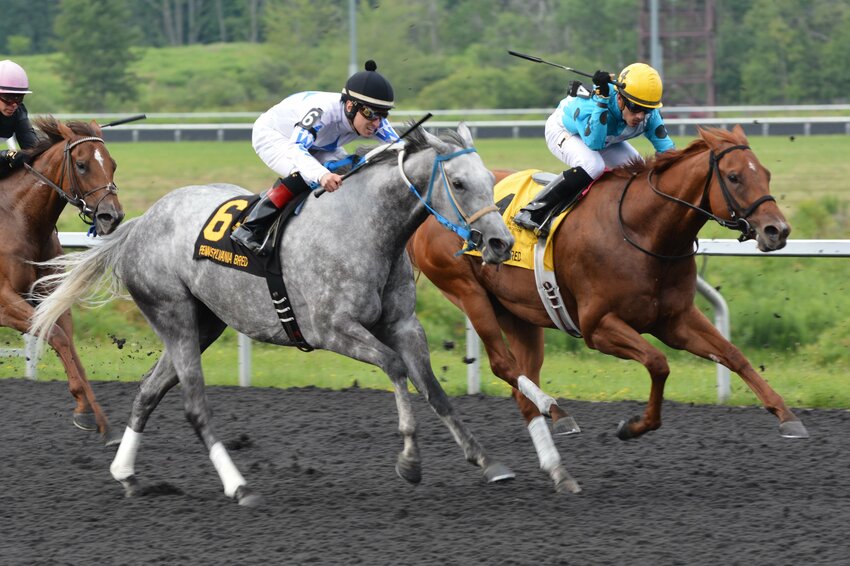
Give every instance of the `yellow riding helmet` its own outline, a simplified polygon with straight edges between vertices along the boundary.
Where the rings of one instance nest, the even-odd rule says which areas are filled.
[[[617,80],[625,85],[618,89],[621,94],[630,101],[641,106],[649,108],[659,108],[663,106],[661,102],[663,87],[659,73],[652,67],[644,63],[633,63],[622,70]]]

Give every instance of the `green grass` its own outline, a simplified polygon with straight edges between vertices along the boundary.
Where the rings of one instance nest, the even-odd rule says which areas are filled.
[[[211,182],[232,182],[260,192],[274,179],[247,142],[113,143],[108,148],[119,164],[116,179],[128,218],[140,215],[157,199],[178,186]],[[736,320],[765,315],[769,325],[774,305],[796,313],[816,310],[802,300],[809,290],[825,293],[831,288],[833,295],[820,300],[823,310],[833,310],[846,293],[832,281],[846,281],[846,270],[840,260],[712,258],[707,276],[711,284],[720,285],[733,310],[733,339]],[[760,159],[773,173],[772,188],[786,214],[792,216],[814,198],[831,197],[844,204],[845,179],[850,178],[850,140],[840,136],[795,138],[753,137],[750,142]],[[850,363],[840,345],[847,335],[843,322],[810,346],[787,352],[760,348],[744,349],[754,366],[764,365],[763,375],[792,406],[850,408]],[[162,348],[132,303],[116,301],[99,310],[75,309],[76,341],[81,356],[93,380],[137,380],[153,363]],[[617,360],[586,349],[564,335],[547,330],[547,355],[543,371],[543,388],[557,397],[593,400],[646,399],[650,382],[642,365]],[[327,352],[303,353],[297,350],[256,344],[253,350],[253,384],[260,386],[316,386],[334,388],[357,386],[389,389],[388,379],[376,368]],[[419,281],[421,297],[429,297],[426,316],[438,322],[425,324],[432,343],[433,369],[452,395],[466,392],[466,365],[462,362],[463,344],[451,352],[439,347],[446,335],[462,336],[462,316],[423,278]],[[670,351],[671,374],[666,398],[684,402],[715,403],[716,365],[687,355]],[[479,140],[476,145],[486,163],[493,168],[558,170],[561,166],[548,152],[542,140]],[[205,373],[210,384],[237,384],[237,345],[234,332],[230,331],[204,355]],[[39,363],[39,379],[65,379],[56,356],[49,351]],[[481,378],[485,394],[508,395],[508,387],[490,373],[485,360]],[[753,405],[757,401],[736,376],[732,375],[732,405]],[[16,358],[0,358],[0,378],[23,375],[24,362]],[[60,218],[59,231],[81,231],[86,228],[71,210]],[[759,297],[760,286],[767,281],[787,283],[788,289]],[[21,339],[11,330],[1,329],[0,346],[16,347]],[[702,237],[733,237],[732,233],[709,224]],[[817,222],[794,232],[795,237],[817,237]],[[637,148],[646,155],[651,149],[638,139]],[[757,265],[752,284],[745,277]],[[563,342],[576,352],[563,351]],[[680,146],[691,140],[676,140]],[[788,300],[799,301],[789,308]]]

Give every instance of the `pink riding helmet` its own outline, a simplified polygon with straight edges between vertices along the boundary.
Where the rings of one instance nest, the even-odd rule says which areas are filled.
[[[21,66],[8,59],[0,62],[0,93],[23,94],[28,94],[33,92],[27,88],[29,86],[27,74]]]

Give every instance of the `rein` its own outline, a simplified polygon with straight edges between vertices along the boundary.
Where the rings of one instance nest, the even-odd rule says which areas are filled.
[[[398,167],[401,175],[410,190],[423,204],[430,214],[432,214],[439,223],[464,239],[465,246],[457,254],[477,249],[482,243],[482,235],[480,231],[472,229],[471,225],[485,214],[499,210],[495,205],[487,206],[471,215],[466,214],[460,206],[453,192],[443,163],[464,154],[476,152],[476,148],[465,148],[452,153],[443,155],[437,154],[433,166],[426,195],[424,198],[405,174],[403,164],[405,153],[405,147],[400,147],[398,155]],[[432,207],[432,195],[438,171],[447,195],[458,218],[458,223],[454,223],[443,216]]]
[[[54,190],[62,199],[76,207],[80,211],[79,215],[83,222],[89,225],[94,225],[94,217],[101,202],[110,194],[117,194],[117,188],[114,182],[94,189],[82,194],[78,187],[78,178],[73,169],[71,151],[76,146],[86,142],[94,142],[105,143],[102,138],[91,136],[78,139],[72,142],[67,142],[63,151],[63,160],[60,168],[64,171],[65,175],[60,177],[58,185],[25,162],[25,168],[42,182]],[[93,210],[84,200],[91,195],[103,190],[107,191],[97,202]],[[70,187],[68,193],[62,188],[62,181],[66,175],[70,183]]]
[[[719,160],[728,153],[735,150],[750,150],[748,145],[735,145],[727,148],[716,155],[712,149],[709,156],[709,168],[704,187],[700,205],[694,205],[686,201],[663,192],[653,182],[654,168],[647,173],[647,182],[650,188],[658,195],[669,200],[683,205],[704,215],[726,228],[740,231],[742,235],[737,239],[742,242],[753,238],[751,226],[746,220],[763,202],[776,201],[772,195],[763,195],[744,210],[733,196],[726,185],[719,168]],[[698,252],[698,239],[695,239],[694,248],[691,252],[682,255],[668,256],[653,252],[642,247],[628,236],[625,228],[622,211],[626,193],[635,178],[634,174],[627,182],[623,190],[618,209],[618,220],[625,240],[634,247],[653,257],[665,260],[677,260],[692,257]],[[731,219],[727,220],[719,217],[706,208],[703,208],[703,203],[709,203],[709,193],[712,177],[715,173]]]

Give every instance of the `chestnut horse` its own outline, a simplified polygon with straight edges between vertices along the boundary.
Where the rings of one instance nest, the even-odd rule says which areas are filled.
[[[63,253],[56,229],[56,222],[68,202],[78,208],[82,219],[93,226],[98,235],[109,234],[118,226],[124,216],[113,180],[115,163],[105,146],[100,127],[95,123],[70,122],[64,124],[49,116],[34,120],[35,126],[44,134],[37,145],[27,151],[32,157],[32,163],[0,180],[0,211],[3,219],[0,228],[0,325],[28,334],[37,290],[32,288],[37,279],[53,272],[34,263],[52,259]],[[83,430],[99,430],[106,442],[119,439],[110,439],[108,421],[97,402],[74,346],[71,313],[66,311],[49,337],[48,342],[57,353],[66,372],[70,390],[76,401],[73,423]]]
[[[647,332],[669,346],[720,363],[737,373],[771,413],[778,417],[782,437],[808,437],[805,427],[739,350],[720,333],[694,304],[697,274],[694,256],[697,234],[709,218],[741,232],[743,240],[755,238],[761,251],[782,249],[791,230],[769,191],[770,175],[751,150],[740,125],[732,130],[699,129],[700,138],[681,150],[672,150],[641,163],[605,173],[552,234],[554,273],[568,313],[588,347],[616,357],[638,361],[646,367],[652,382],[645,414],[620,423],[616,434],[621,440],[635,438],[660,427],[664,386],[670,371],[665,355],[640,335]],[[418,229],[407,248],[415,264],[452,302],[466,313],[485,346],[493,373],[514,387],[513,394],[528,425],[542,468],[552,476],[558,490],[577,487],[564,483],[561,461],[541,414],[551,417],[556,434],[561,420],[568,422],[561,432],[578,432],[574,422],[551,398],[528,384],[538,384],[544,353],[543,327],[555,327],[538,294],[533,271],[522,267],[483,265],[479,257],[455,256],[458,240],[429,220]]]

